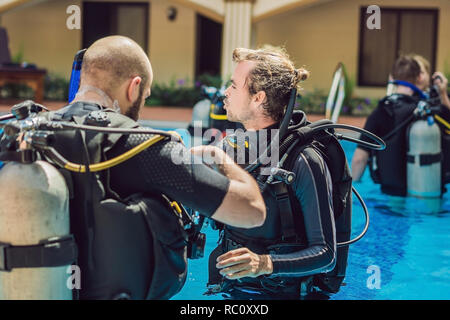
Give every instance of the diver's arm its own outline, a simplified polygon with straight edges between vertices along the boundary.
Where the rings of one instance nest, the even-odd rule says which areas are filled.
[[[296,179],[293,186],[296,196],[301,205],[306,233],[308,243],[305,249],[289,254],[271,254],[274,275],[299,276],[306,276],[330,271],[334,268],[336,260],[336,235],[332,202],[331,177],[323,159],[312,148],[307,148],[299,156],[294,166],[293,170],[296,174]]]
[[[220,205],[211,217],[215,220],[226,224],[232,226],[244,228],[250,228],[262,225],[265,219],[266,211],[265,205],[257,184],[252,177],[229,158],[224,151],[219,148],[212,146],[201,146],[190,149],[194,155],[202,156],[205,160],[205,154],[207,158],[206,162],[216,165],[220,172],[224,174],[230,181],[228,191]]]
[[[354,181],[360,181],[366,167],[369,157],[369,152],[360,148],[356,148],[356,149],[353,155],[351,167],[352,171],[352,177]]]
[[[150,147],[128,160],[110,169],[110,188],[124,198],[136,193],[164,194],[170,198],[177,201],[207,217],[212,217],[221,222],[244,228],[254,227],[262,224],[265,218],[265,206],[255,181],[244,171],[235,164],[225,164],[222,169],[226,176],[203,164],[201,159],[193,155],[179,142],[164,140]],[[108,153],[108,159],[115,157],[148,140],[148,135],[138,134],[131,135],[122,137]],[[220,149],[214,148],[220,151],[217,156],[225,155]]]

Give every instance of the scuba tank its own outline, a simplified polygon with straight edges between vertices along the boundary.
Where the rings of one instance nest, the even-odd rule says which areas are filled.
[[[43,267],[29,268],[19,263],[45,262],[48,250],[57,250],[61,243],[52,243],[52,238],[56,240],[69,239],[70,229],[69,202],[68,189],[63,177],[56,168],[43,160],[28,164],[14,162],[8,163],[0,170],[0,228],[0,259],[0,269],[8,272],[0,272],[0,299],[24,299],[28,300],[33,299],[45,300],[54,299],[63,300],[72,299],[72,288],[68,288],[66,284],[70,275],[67,272],[70,260],[57,267]],[[18,256],[19,250],[30,253],[25,260]],[[38,261],[29,261],[30,257]]]
[[[435,123],[432,115],[428,115],[427,120],[421,119],[412,123],[407,132],[408,145],[407,158],[407,191],[408,195],[418,197],[429,198],[440,197],[442,193],[441,178],[441,162],[442,158],[441,147],[441,133],[438,125]],[[421,100],[418,105],[418,112],[425,110],[427,103]]]
[[[191,145],[195,146],[205,144],[209,144],[209,141],[204,137],[205,133],[210,127],[210,110],[211,102],[216,93],[217,89],[214,87],[201,86],[201,95],[203,99],[197,102],[194,106],[192,112],[192,119],[187,129],[194,141]]]
[[[16,160],[5,164],[0,171],[0,200],[0,264],[0,299],[72,299],[72,288],[67,286],[69,276],[67,267],[77,260],[77,248],[73,237],[70,233],[69,192],[64,177],[55,167],[44,161],[37,161],[36,155],[29,149],[12,150],[8,148],[4,155]],[[3,116],[1,120],[16,119],[26,119],[31,114],[35,114],[47,108],[29,101],[13,106],[11,115]]]

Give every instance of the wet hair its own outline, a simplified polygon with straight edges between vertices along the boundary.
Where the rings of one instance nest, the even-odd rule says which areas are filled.
[[[149,79],[149,67],[148,57],[139,45],[131,39],[123,36],[110,36],[98,40],[89,47],[84,56],[81,75],[82,82],[84,77],[89,77],[90,81],[96,82],[95,85],[111,96],[114,91],[125,81],[130,78],[137,76],[142,77],[141,87],[145,87],[148,83]]]
[[[246,80],[250,95],[253,95],[260,91],[264,91],[266,95],[266,100],[263,104],[265,114],[276,121],[280,121],[284,113],[285,108],[289,101],[290,93],[293,88],[301,89],[300,82],[305,80],[309,77],[309,72],[303,68],[296,69],[293,62],[290,60],[289,56],[284,48],[269,46],[265,46],[256,50],[242,48],[238,48],[233,51],[233,61],[238,63],[244,61],[250,61],[255,62],[255,65],[249,74]]]
[[[408,55],[403,55],[398,58],[395,62],[392,71],[392,75],[395,80],[400,80],[409,82],[415,85],[417,78],[420,74],[422,70],[421,63],[428,73],[430,73],[430,65],[428,61],[420,55],[414,54],[406,54]]]

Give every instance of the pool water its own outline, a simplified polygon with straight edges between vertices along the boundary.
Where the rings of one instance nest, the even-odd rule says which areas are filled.
[[[337,294],[331,296],[331,299],[375,299],[379,300],[390,299],[400,300],[407,299],[450,299],[450,190],[440,199],[428,201],[411,198],[392,197],[382,194],[378,185],[373,183],[367,169],[360,183],[353,183],[367,204],[370,216],[370,226],[365,236],[350,247],[345,284]],[[209,225],[202,229],[207,235],[207,240],[204,259],[189,260],[188,277],[185,286],[173,299],[200,300],[222,300],[222,295],[204,295],[208,278],[208,254],[217,246],[218,234]],[[358,200],[353,195],[352,233],[354,238],[362,231],[365,221],[364,213]],[[355,144],[343,141],[342,144],[349,162],[355,149]],[[186,141],[190,139],[181,132]]]

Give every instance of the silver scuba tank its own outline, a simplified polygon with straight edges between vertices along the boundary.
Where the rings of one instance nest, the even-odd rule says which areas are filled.
[[[192,136],[191,146],[196,146],[205,144],[203,140],[205,140],[203,136],[205,131],[209,128],[210,124],[210,120],[209,115],[211,103],[210,99],[203,99],[196,103],[193,108],[192,115],[192,119],[188,129],[190,129]]]
[[[414,122],[411,126],[408,132],[409,149],[407,152],[407,191],[408,195],[423,198],[433,198],[440,197],[442,192],[441,185],[441,134],[438,125],[433,121],[433,117],[429,115],[428,120],[419,120]]]
[[[8,162],[0,171],[0,242],[18,246],[36,245],[42,240],[57,237],[62,237],[70,234],[69,197],[68,189],[64,178],[58,170],[49,163],[42,161],[37,161],[30,164],[23,164],[16,162]],[[44,300],[55,299],[72,299],[72,291],[67,284],[70,277],[67,266],[59,267],[19,268],[0,272],[0,300],[9,299],[40,299]]]

